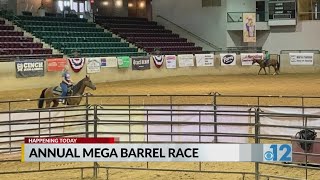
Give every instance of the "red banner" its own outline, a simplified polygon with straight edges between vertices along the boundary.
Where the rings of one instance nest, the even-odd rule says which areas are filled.
[[[67,63],[67,60],[63,58],[56,58],[54,59],[47,59],[47,69],[49,72],[52,71],[62,71]]]
[[[48,137],[50,138],[25,138],[24,142],[26,143],[24,144],[88,144],[111,143],[115,143],[120,141],[118,140],[120,139],[111,137],[101,138],[74,138],[68,137],[54,138]]]

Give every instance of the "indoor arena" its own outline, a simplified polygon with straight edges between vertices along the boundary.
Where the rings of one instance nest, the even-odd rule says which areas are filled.
[[[252,180],[288,179],[293,180],[318,180],[320,176],[320,76],[320,46],[318,39],[320,1],[316,0],[104,0],[0,0],[0,179],[53,180],[59,179],[158,180],[172,179],[177,180]],[[135,161],[131,159],[119,161],[88,161],[81,159],[71,161],[40,159],[33,161],[25,153],[32,145],[27,142],[27,138],[81,138],[94,141],[100,138],[114,138],[115,145],[135,146],[136,144],[165,147],[174,144],[178,147],[185,145],[195,146],[210,145],[263,145],[262,151],[239,152],[239,160],[229,161],[218,160],[192,161],[172,159],[168,161]],[[276,144],[290,144],[290,160],[281,160],[284,153],[272,153],[272,158],[266,157],[264,147]],[[252,158],[260,152],[262,161],[240,161],[248,152]],[[227,159],[233,156],[227,150],[218,155]],[[46,148],[53,144],[41,144]]]

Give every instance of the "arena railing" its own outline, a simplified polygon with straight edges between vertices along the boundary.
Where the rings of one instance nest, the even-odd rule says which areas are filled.
[[[315,6],[311,11],[313,12],[305,12],[299,11],[298,13],[298,17],[300,21],[311,20],[320,20],[320,14],[319,12],[315,12],[314,10]]]
[[[0,151],[12,153],[20,151],[20,147],[15,144],[20,142],[12,139],[19,137],[30,136],[40,137],[45,136],[55,137],[66,136],[75,136],[98,137],[108,135],[124,135],[128,136],[128,140],[121,141],[121,143],[153,143],[157,142],[149,139],[150,135],[164,136],[170,136],[170,141],[161,141],[156,143],[169,143],[175,142],[173,136],[198,137],[200,143],[202,137],[212,137],[214,141],[205,143],[227,143],[217,141],[217,137],[242,137],[251,138],[256,143],[261,143],[265,140],[293,142],[307,142],[320,143],[319,141],[304,140],[291,138],[294,136],[284,136],[280,134],[265,135],[260,133],[262,127],[303,129],[309,128],[320,130],[320,126],[308,126],[309,119],[320,118],[320,115],[304,114],[304,108],[310,107],[305,104],[306,99],[318,99],[320,97],[310,96],[284,96],[258,95],[254,96],[246,95],[223,95],[213,91],[213,93],[201,95],[95,95],[87,95],[81,96],[86,98],[85,104],[79,107],[68,108],[64,107],[62,108],[15,110],[3,111],[0,114],[9,114],[31,112],[36,113],[66,111],[73,112],[80,111],[82,113],[71,116],[64,115],[63,118],[81,116],[86,118],[84,120],[74,121],[68,121],[69,125],[59,126],[54,126],[55,122],[51,121],[52,117],[24,119],[16,121],[4,121],[0,122],[0,126],[7,126],[11,127],[17,125],[25,126],[30,123],[40,126],[23,130],[14,130],[9,127],[9,131],[4,131],[0,132],[0,139],[9,138],[9,141],[1,141],[0,145],[6,144],[10,144],[9,148],[1,148]],[[257,178],[262,177],[284,179],[295,179],[291,177],[285,177],[260,173],[260,165],[269,165],[305,169],[305,177],[308,178],[308,170],[319,170],[319,168],[306,166],[298,166],[294,164],[255,163],[255,172],[236,172],[214,171],[206,170],[205,165],[199,161],[197,169],[170,169],[151,167],[147,161],[144,167],[134,167],[128,168],[100,163],[94,163],[92,167],[63,168],[41,169],[41,163],[39,163],[39,169],[30,171],[20,171],[0,172],[0,174],[9,174],[39,172],[76,169],[80,170],[82,178],[84,169],[92,168],[94,173],[94,177],[98,176],[97,169],[104,169],[107,171],[106,176],[108,177],[108,171],[115,169],[121,170],[122,169],[160,171],[188,172],[207,173],[231,173],[238,174],[244,178],[251,175]],[[273,124],[262,124],[260,119],[264,117],[279,117],[277,118],[289,117],[303,120],[304,124],[300,126],[296,126]],[[246,126],[254,129],[254,133],[219,133],[216,127],[221,125],[226,126]],[[293,107],[302,109],[302,114],[286,113],[267,113],[260,110],[264,107]],[[255,119],[247,123],[232,123],[220,122],[216,119],[222,116],[246,117]],[[295,105],[273,105],[262,103],[265,98],[269,103],[272,98],[283,100],[286,99],[295,99],[301,101]],[[42,133],[42,129],[50,129],[70,127],[76,127],[81,125],[84,131],[75,132],[52,133],[52,130],[47,133]],[[172,117],[177,115],[182,116],[188,116],[192,115],[200,117],[198,122],[174,122]],[[129,126],[127,132],[119,131],[107,132],[99,130],[98,126]],[[175,106],[195,106],[202,105],[211,106],[212,110],[178,110],[172,108]],[[198,126],[198,132],[173,132],[173,126],[184,126],[189,125]],[[150,132],[148,128],[152,125],[167,125],[171,127],[169,132]],[[248,110],[218,110],[218,106],[234,106],[247,107]],[[151,108],[134,109],[135,106],[146,106],[149,105],[167,105],[171,109]],[[104,119],[103,116],[117,116],[126,114],[129,118],[113,120]],[[169,121],[157,121],[149,120],[151,116],[171,117]],[[142,125],[147,127],[145,132],[136,132],[131,128],[136,125]],[[148,102],[146,98],[166,99],[166,103],[164,102],[156,103]],[[201,132],[201,126],[213,126],[213,132]],[[27,100],[1,101],[0,103],[32,102],[32,98]],[[201,122],[201,116],[209,116],[213,117],[213,122]],[[108,103],[96,105],[92,98],[97,98],[100,100],[107,99]],[[131,138],[134,136],[146,136],[146,141],[138,141]],[[298,153],[294,152],[294,154],[303,155],[307,157],[320,155],[313,153]],[[132,117],[137,115],[146,116],[146,120],[133,120]],[[10,159],[1,160],[0,163],[7,162],[18,162],[18,159]],[[253,98],[250,104],[243,103],[240,99]],[[39,132],[31,134],[21,134],[27,130]],[[231,103],[224,103],[223,98],[233,99]],[[181,101],[181,98],[188,98],[190,102]],[[189,143],[189,141],[176,141],[176,143]],[[115,108],[111,106],[122,106],[125,105],[127,107]],[[49,124],[48,127],[40,127],[44,124]],[[116,103],[109,103],[112,98]],[[236,104],[234,98],[239,98]],[[45,122],[45,118],[49,119],[49,122]],[[125,101],[119,102],[119,98]],[[310,108],[320,107],[317,105]],[[90,120],[89,115],[94,120]]]
[[[10,62],[23,59],[23,60],[32,59],[39,59],[56,58],[63,58],[63,54],[42,54],[36,55],[38,54],[34,54],[30,55],[0,55],[0,62]]]
[[[254,12],[227,12],[227,22],[232,23],[239,22],[243,22],[243,13],[255,13],[256,15],[256,21],[259,22],[267,22],[269,18],[269,12],[263,11],[256,11]]]
[[[320,51],[318,50],[281,50],[280,53],[281,54],[297,53],[309,53],[320,54]]]

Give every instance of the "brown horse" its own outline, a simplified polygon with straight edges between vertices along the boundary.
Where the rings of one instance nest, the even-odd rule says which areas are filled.
[[[46,103],[45,108],[49,108],[51,103],[52,102],[53,102],[53,106],[51,107],[57,107],[59,103],[59,99],[61,94],[61,91],[60,86],[55,86],[57,87],[52,87],[43,89],[41,94],[40,98],[49,98],[47,99],[39,99],[38,104],[38,108],[42,108],[45,100]],[[72,87],[72,91],[67,94],[70,96],[81,96],[84,92],[85,88],[88,87],[91,89],[96,90],[96,87],[88,76],[85,77],[85,78],[80,81],[75,85]],[[66,103],[69,105],[79,105],[82,99],[82,97],[78,97],[76,98],[66,98]]]
[[[258,63],[260,65],[260,69],[258,73],[259,76],[261,70],[264,69],[265,73],[266,74],[267,74],[265,68],[268,67],[269,69],[269,75],[270,73],[270,66],[272,66],[273,67],[275,72],[274,73],[273,75],[281,73],[280,72],[280,63],[277,59],[273,59],[269,58],[271,59],[266,63],[263,59],[253,59],[252,64],[252,65],[256,63]]]

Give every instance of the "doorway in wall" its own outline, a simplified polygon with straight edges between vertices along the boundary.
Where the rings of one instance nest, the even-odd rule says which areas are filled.
[[[266,12],[265,1],[256,1],[256,6],[257,20],[258,22],[262,22],[267,21],[266,18]]]
[[[150,20],[151,20],[151,16],[152,12],[151,7],[151,1],[153,0],[128,0],[128,16],[131,17],[139,17],[146,18]]]

